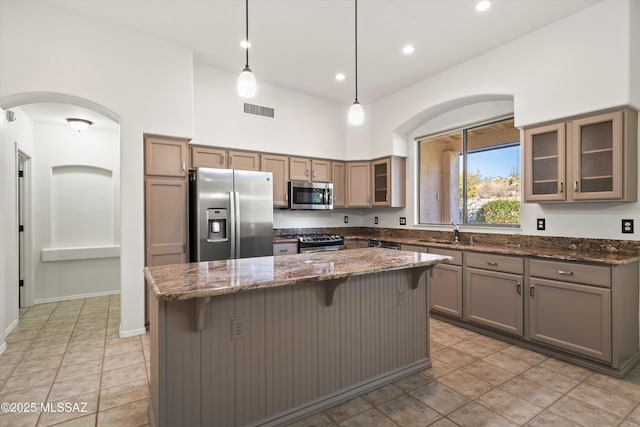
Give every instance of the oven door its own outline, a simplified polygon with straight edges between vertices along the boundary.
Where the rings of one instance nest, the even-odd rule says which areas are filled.
[[[319,183],[300,181],[289,181],[289,209],[333,209],[333,183]]]
[[[344,250],[347,248],[343,245],[330,245],[328,246],[320,246],[314,247],[300,248],[299,253],[312,253],[316,252],[331,251]]]

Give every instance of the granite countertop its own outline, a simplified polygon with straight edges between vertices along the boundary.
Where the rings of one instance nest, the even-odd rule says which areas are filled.
[[[438,263],[451,261],[451,257],[430,254],[375,248],[365,248],[346,251],[332,251],[281,256],[273,256],[148,267],[144,269],[146,279],[158,300],[183,300],[202,297],[222,295],[245,291],[291,285],[312,281],[324,281],[371,273],[431,266]]]
[[[481,252],[506,255],[540,257],[552,260],[569,261],[577,261],[599,263],[611,265],[620,265],[638,261],[640,258],[639,254],[598,251],[572,250],[563,248],[541,248],[528,246],[504,244],[500,245],[483,244],[453,243],[436,240],[428,240],[405,238],[375,238],[359,236],[345,236],[345,238],[367,240],[380,240],[426,247],[435,247],[449,249]]]

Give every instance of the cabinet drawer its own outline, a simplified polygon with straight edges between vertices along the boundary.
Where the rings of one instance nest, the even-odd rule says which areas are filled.
[[[466,266],[488,270],[505,272],[517,274],[523,274],[523,266],[524,262],[523,258],[472,252],[466,252]]]
[[[611,273],[609,267],[602,266],[562,262],[532,259],[529,259],[529,275],[533,277],[538,277],[564,281],[569,282],[586,284],[595,286],[611,288]]]
[[[450,264],[458,265],[462,265],[462,261],[463,257],[462,255],[462,251],[458,250],[453,250],[440,248],[436,248],[428,247],[428,253],[438,255],[449,256],[453,258]]]
[[[285,255],[298,254],[298,243],[275,243],[273,246],[273,252],[274,256]]]
[[[427,253],[428,251],[427,247],[420,246],[416,245],[405,244],[401,244],[401,250],[406,251],[411,251],[416,252]]]

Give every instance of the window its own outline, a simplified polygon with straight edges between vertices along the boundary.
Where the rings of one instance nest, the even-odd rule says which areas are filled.
[[[514,125],[513,118],[493,122],[419,139],[419,216],[421,224],[463,224],[517,226],[520,222],[520,132]]]

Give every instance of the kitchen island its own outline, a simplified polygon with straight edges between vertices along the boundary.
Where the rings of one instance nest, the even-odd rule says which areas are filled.
[[[426,271],[438,263],[450,261],[450,257],[412,252],[367,248],[357,250],[302,254],[280,257],[264,257],[151,267],[144,269],[147,283],[153,296],[150,309],[151,353],[151,393],[149,417],[154,426],[207,426],[282,425],[429,367],[431,363],[429,357]]]

